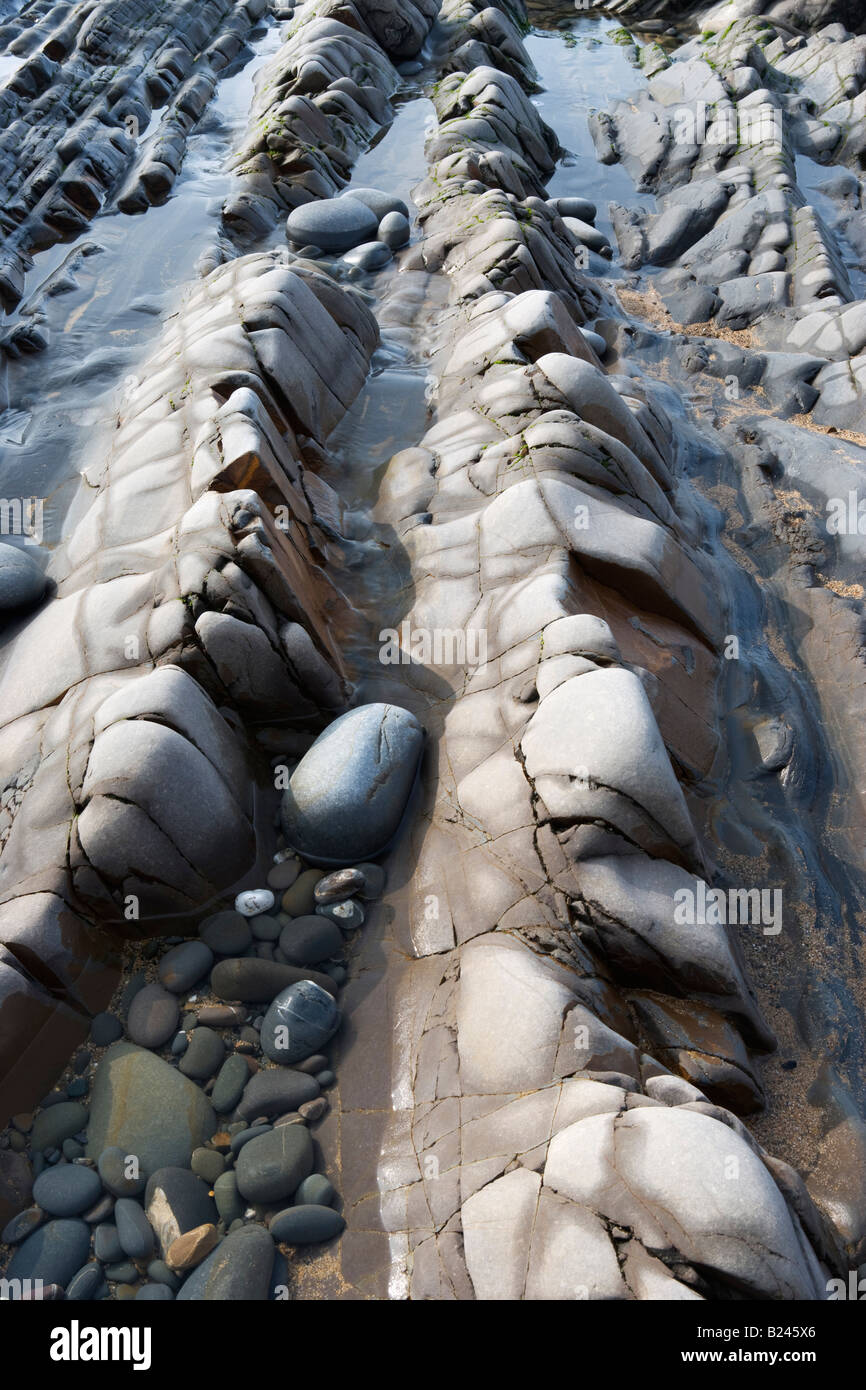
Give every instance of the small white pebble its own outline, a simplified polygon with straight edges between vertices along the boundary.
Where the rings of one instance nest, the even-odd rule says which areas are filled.
[[[241,893],[236,897],[234,905],[236,911],[245,917],[252,917],[268,911],[274,906],[275,896],[269,889],[264,889],[248,890]]]

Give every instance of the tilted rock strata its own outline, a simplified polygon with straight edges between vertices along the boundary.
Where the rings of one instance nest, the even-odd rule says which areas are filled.
[[[278,721],[302,748],[344,702],[346,685],[332,629],[345,605],[325,570],[340,511],[338,500],[304,463],[304,448],[319,448],[362,386],[378,330],[362,303],[311,268],[260,255],[233,260],[193,288],[127,402],[108,460],[88,478],[94,498],[54,560],[57,595],[19,634],[3,676],[2,783],[11,788],[0,868],[4,1063],[19,1076],[18,1055],[38,1039],[43,1081],[66,1060],[71,1022],[61,1005],[51,1045],[44,1034],[58,993],[83,1010],[102,1007],[113,989],[112,936],[202,905],[241,879],[256,860],[256,818],[266,771],[240,722]],[[31,1075],[26,1098],[17,1080],[3,1102],[13,1110],[32,1103],[38,1084]]]
[[[281,49],[258,74],[248,138],[234,160],[238,185],[222,208],[226,230],[243,238],[260,234],[291,209],[314,198],[331,197],[347,184],[354,160],[376,130],[393,118],[389,102],[400,81],[392,62],[418,53],[439,8],[435,0],[385,0],[329,0],[318,7],[304,6]]]
[[[654,283],[676,323],[713,323],[723,330],[751,329],[754,345],[749,384],[760,385],[783,415],[810,411],[820,424],[863,429],[866,370],[866,302],[856,299],[837,238],[797,186],[796,156],[859,167],[866,96],[866,37],[851,35],[839,24],[796,38],[756,17],[729,20],[720,33],[705,31],[669,56],[654,61],[646,88],[591,118],[597,152],[604,162],[622,161],[640,187],[659,193],[657,213],[619,207],[612,213],[622,260],[631,269],[645,264],[665,268]],[[856,246],[862,235],[856,179],[850,179],[855,202],[845,225]],[[736,354],[728,353],[727,371],[738,373]]]
[[[717,753],[715,689],[724,617],[700,548],[703,523],[679,474],[677,436],[657,393],[634,377],[605,376],[580,329],[604,304],[575,265],[576,240],[541,195],[555,145],[513,77],[489,68],[441,83],[430,179],[416,194],[426,234],[416,264],[448,274],[452,292],[438,361],[437,420],[418,447],[395,457],[386,476],[384,502],[411,558],[414,592],[406,619],[411,629],[483,631],[486,661],[458,672],[456,696],[437,721],[438,749],[413,841],[412,937],[421,962],[408,973],[413,1013],[399,1110],[380,1171],[383,1218],[401,1248],[407,1293],[414,1298],[708,1298],[727,1290],[762,1298],[820,1298],[839,1249],[794,1171],[763,1153],[732,1111],[748,1112],[762,1100],[750,1053],[774,1046],[725,927],[676,928],[673,895],[707,873],[700,831],[679,780],[700,781]],[[433,711],[449,671],[409,665],[405,676]],[[687,665],[657,661],[658,645],[690,654]]]
[[[124,4],[83,1],[46,6],[35,0],[0,28],[0,42],[23,62],[0,89],[0,183],[3,211],[0,221],[0,302],[7,311],[20,301],[33,254],[84,230],[93,217],[114,198],[124,212],[140,211],[167,196],[179,171],[188,136],[209,103],[222,70],[237,56],[248,34],[267,9],[266,0],[207,0],[205,4],[184,0],[124,0]],[[153,111],[164,107],[155,135],[143,154],[138,153],[138,139],[148,129]]]

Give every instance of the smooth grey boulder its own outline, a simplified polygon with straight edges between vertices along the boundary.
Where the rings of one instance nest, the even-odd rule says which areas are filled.
[[[318,200],[298,206],[289,214],[286,225],[289,239],[297,245],[313,244],[328,252],[343,252],[375,238],[378,226],[378,217],[366,204],[353,197],[342,197]]]
[[[819,1264],[764,1163],[729,1126],[684,1107],[636,1108],[623,1115],[595,1115],[568,1126],[552,1138],[544,1171],[544,1185],[612,1222],[633,1228],[636,1238],[649,1248],[662,1248],[674,1239],[685,1260],[749,1298],[811,1300],[826,1296]],[[737,1181],[725,1180],[735,1164]]]
[[[26,1239],[16,1251],[6,1271],[6,1279],[41,1279],[44,1284],[57,1284],[64,1288],[87,1261],[90,1245],[90,1228],[85,1221],[75,1219],[62,1219],[49,1222]]]
[[[199,927],[199,937],[211,951],[221,956],[239,956],[249,947],[251,939],[251,930],[248,920],[234,910],[229,910],[214,914],[203,921]]]
[[[395,195],[389,194],[377,189],[368,187],[351,187],[340,196],[361,202],[371,210],[379,221],[391,214],[396,213],[408,219],[408,208],[406,202]]]
[[[201,1265],[189,1276],[177,1294],[177,1301],[264,1301],[268,1298],[275,1251],[273,1238],[259,1225],[248,1225],[230,1233]]]
[[[232,1111],[238,1102],[249,1079],[250,1073],[244,1056],[233,1052],[224,1062],[216,1078],[211,1097],[214,1110],[220,1115]]]
[[[110,1048],[97,1069],[93,1088],[88,1137],[87,1156],[97,1160],[106,1147],[116,1146],[138,1158],[141,1171],[149,1174],[167,1166],[188,1166],[193,1150],[211,1137],[217,1126],[213,1109],[199,1087],[153,1053],[121,1041]]]
[[[313,1171],[314,1153],[312,1139],[308,1129],[304,1125],[295,1124],[280,1126],[253,1140],[241,1149],[236,1159],[236,1173],[238,1189],[241,1195],[250,1202],[272,1204],[292,1196],[302,1182]]]
[[[282,824],[287,843],[313,864],[348,866],[366,859],[374,859],[386,851],[399,829],[412,791],[423,750],[425,734],[421,724],[410,711],[389,704],[379,703],[360,706],[337,719],[321,734],[296,767],[282,798]]]
[[[547,204],[562,217],[572,217],[587,223],[593,223],[597,214],[597,206],[589,200],[574,196],[564,196],[548,199]]]
[[[272,1060],[283,1065],[301,1061],[319,1051],[338,1029],[341,1019],[340,1011],[332,995],[323,990],[311,981],[302,981],[281,992],[270,1005],[261,1028],[261,1044],[263,1052]]]
[[[303,979],[312,979],[322,988],[331,993],[336,993],[336,987],[327,975],[310,968],[286,965],[276,961],[247,957],[221,961],[213,969],[211,979],[211,987],[214,994],[224,1000],[239,1000],[245,1003],[257,1003],[270,1002],[282,990]]]
[[[7,543],[0,543],[0,613],[29,608],[39,602],[44,595],[47,583],[45,575],[36,560],[25,550]]]

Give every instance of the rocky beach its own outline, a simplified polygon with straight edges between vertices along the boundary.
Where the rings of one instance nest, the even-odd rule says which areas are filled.
[[[0,0],[0,1293],[27,1302],[581,1301],[774,1306],[848,1301],[866,1290],[866,625],[866,16],[852,0],[610,0],[244,0]]]

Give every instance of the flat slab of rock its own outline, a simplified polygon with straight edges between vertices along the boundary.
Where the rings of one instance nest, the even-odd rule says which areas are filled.
[[[97,1070],[93,1088],[87,1150],[88,1157],[97,1159],[105,1147],[116,1146],[138,1157],[141,1169],[149,1174],[167,1166],[188,1167],[193,1150],[211,1137],[217,1127],[214,1111],[201,1090],[167,1063],[147,1050],[120,1041],[109,1049]]]

